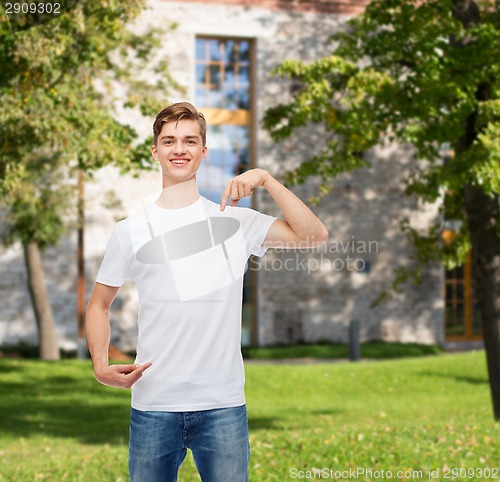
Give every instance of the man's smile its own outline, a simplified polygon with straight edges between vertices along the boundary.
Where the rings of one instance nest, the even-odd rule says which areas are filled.
[[[171,163],[178,167],[181,167],[185,165],[189,162],[189,159],[185,158],[175,158],[170,160]]]

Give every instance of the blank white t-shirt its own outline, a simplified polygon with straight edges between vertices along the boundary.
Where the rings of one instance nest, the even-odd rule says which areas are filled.
[[[252,209],[227,206],[222,213],[218,205],[200,196],[196,202],[182,209],[163,209],[152,203],[141,212],[117,223],[108,243],[96,281],[108,286],[121,286],[127,279],[135,282],[139,294],[138,338],[136,363],[141,364],[151,361],[152,365],[132,387],[132,405],[135,409],[151,411],[190,411],[239,406],[245,403],[244,388],[244,370],[240,344],[243,277],[246,262],[250,255],[262,256],[267,250],[262,244],[271,225],[277,218],[260,213]]]

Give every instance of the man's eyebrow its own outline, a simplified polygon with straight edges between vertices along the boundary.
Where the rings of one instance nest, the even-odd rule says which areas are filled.
[[[175,136],[169,135],[165,135],[161,137],[160,140],[171,139],[175,139]],[[189,135],[185,136],[185,139],[197,139],[201,138],[197,135]]]

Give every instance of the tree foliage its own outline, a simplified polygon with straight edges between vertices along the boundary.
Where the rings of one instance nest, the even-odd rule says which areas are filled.
[[[175,84],[168,76],[166,62],[154,61],[159,42],[158,30],[149,29],[145,34],[137,34],[129,27],[145,6],[145,1],[92,0],[80,3],[68,13],[46,24],[17,33],[11,33],[5,17],[0,24],[0,99],[2,106],[0,117],[0,198],[9,211],[10,240],[36,241],[41,247],[57,242],[63,230],[65,213],[76,197],[75,189],[67,189],[75,169],[82,169],[87,175],[107,164],[114,164],[124,171],[144,167],[143,157],[136,148],[137,134],[133,126],[117,121],[116,110],[118,106],[137,107],[143,114],[152,115]],[[140,74],[147,68],[147,75]]]
[[[500,11],[498,1],[484,0],[386,0],[371,2],[363,14],[348,22],[346,30],[333,36],[332,54],[311,64],[288,60],[276,70],[278,74],[294,79],[303,86],[288,104],[274,106],[265,113],[264,124],[277,141],[289,137],[297,128],[310,124],[321,124],[329,135],[321,152],[286,175],[289,183],[302,183],[310,175],[320,176],[322,180],[321,195],[329,191],[331,179],[341,173],[367,166],[362,153],[377,144],[392,142],[408,144],[413,147],[413,167],[406,181],[405,192],[427,202],[441,201],[441,217],[424,233],[418,232],[407,219],[401,219],[401,227],[416,248],[412,266],[402,266],[396,271],[391,288],[396,289],[410,278],[419,282],[425,264],[441,260],[448,268],[462,263],[472,248],[472,267],[485,344],[495,419],[500,420],[500,263],[500,47]],[[456,236],[450,244],[442,242],[443,218],[455,221]],[[374,303],[380,302],[387,294],[386,290]]]
[[[363,14],[348,22],[346,30],[333,36],[333,53],[310,64],[288,59],[276,70],[276,74],[293,79],[302,86],[290,103],[275,106],[266,112],[264,124],[276,141],[288,137],[298,128],[311,123],[322,125],[330,135],[320,153],[287,174],[286,179],[289,183],[302,183],[309,176],[320,176],[324,182],[320,194],[328,193],[332,177],[368,165],[361,154],[377,144],[394,141],[411,144],[414,149],[414,169],[407,181],[406,193],[416,195],[427,202],[434,202],[447,193],[446,216],[455,219],[464,219],[463,200],[463,187],[467,182],[491,196],[500,192],[500,13],[493,2],[477,2],[479,21],[461,22],[458,2],[443,0],[416,2],[408,0],[373,1]],[[417,260],[425,262],[440,258],[449,266],[462,262],[470,246],[467,223],[463,223],[452,247],[443,245],[440,237],[441,225],[431,226],[425,239],[412,229],[407,220],[403,220],[402,227],[421,249],[416,254]],[[478,133],[469,146],[463,143],[468,128]],[[418,263],[412,277],[418,278],[422,263]],[[453,154],[444,159],[443,149],[452,150]],[[400,282],[409,277],[400,272]]]

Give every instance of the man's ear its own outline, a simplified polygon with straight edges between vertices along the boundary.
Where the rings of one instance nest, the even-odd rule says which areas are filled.
[[[202,158],[203,159],[205,159],[208,151],[208,148],[206,144],[203,148],[202,153],[203,153]]]
[[[155,145],[152,145],[151,150],[152,155],[155,160],[158,161],[158,153],[157,149]]]

